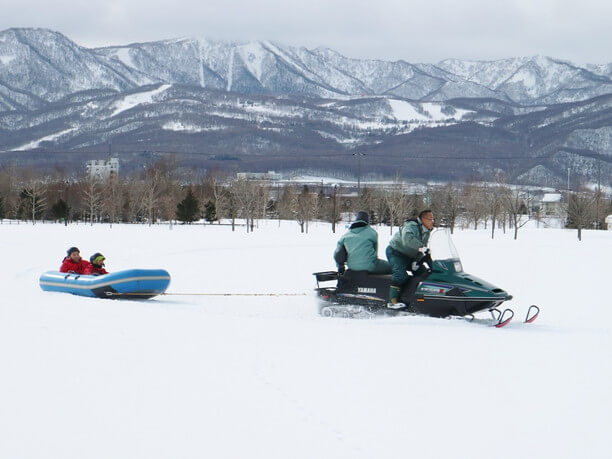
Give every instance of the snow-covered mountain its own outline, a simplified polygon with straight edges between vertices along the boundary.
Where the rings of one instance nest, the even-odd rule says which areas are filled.
[[[610,147],[612,64],[578,66],[568,62],[540,56],[490,61],[445,60],[435,65],[352,59],[326,48],[307,49],[266,42],[235,43],[189,38],[93,49],[81,47],[60,33],[43,29],[11,29],[0,32],[0,151],[94,150],[110,142],[120,149],[167,150],[209,157],[256,155],[260,166],[263,157],[274,167],[271,154],[284,153],[291,158],[287,166],[305,166],[313,153],[345,154],[355,148],[365,149],[378,158],[375,166],[397,167],[398,157],[411,152],[426,156],[480,151],[483,158],[516,156],[514,175],[527,174],[530,178],[544,167],[548,174],[559,174],[569,159],[552,164],[551,155],[559,154],[612,160]],[[505,160],[485,168],[466,160],[445,175],[485,174],[497,167],[508,168]]]
[[[0,32],[0,78],[3,95],[8,98],[21,94],[51,102],[78,91],[96,89],[126,90],[152,83],[184,84],[249,94],[275,94],[326,97],[373,95],[392,95],[416,100],[437,101],[458,97],[493,97],[526,105],[550,104],[580,100],[611,92],[610,65],[582,68],[567,62],[540,56],[492,61],[471,61],[445,60],[436,65],[350,59],[329,49],[309,49],[284,46],[269,42],[232,43],[189,38],[94,49],[80,47],[60,33],[42,29],[10,29]]]
[[[610,77],[605,68],[592,66],[590,70],[578,67],[571,63],[541,56],[507,59],[496,61],[463,61],[451,59],[440,62],[438,66],[451,73],[471,82],[481,85],[506,96],[509,100],[526,105],[549,104],[582,100],[611,92],[612,88]]]

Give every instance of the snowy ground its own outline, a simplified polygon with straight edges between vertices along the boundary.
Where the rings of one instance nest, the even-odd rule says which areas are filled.
[[[309,234],[300,234],[295,222],[270,223],[251,234],[221,226],[169,226],[0,225],[0,286],[0,458],[101,458],[444,458],[610,458],[609,434],[612,429],[612,302],[609,298],[611,276],[612,232],[585,232],[581,243],[573,230],[521,229],[517,242],[500,233],[493,242],[486,231],[459,230],[454,237],[466,271],[502,287],[514,295],[513,305],[520,316],[532,302],[543,307],[537,323],[496,329],[455,321],[411,317],[369,320],[327,319],[316,316],[312,272],[333,267],[331,256],[337,238],[326,225],[312,226]],[[165,296],[146,301],[99,300],[41,291],[37,285],[40,272],[58,267],[67,247],[77,245],[85,256],[99,250],[107,256],[107,268],[113,271],[135,267],[168,269],[172,276],[169,293],[307,293],[307,297]],[[380,228],[380,255],[389,239],[389,228]]]

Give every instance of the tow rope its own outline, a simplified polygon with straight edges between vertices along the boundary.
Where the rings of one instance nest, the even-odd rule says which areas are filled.
[[[168,296],[306,296],[306,293],[171,293],[159,293],[155,294],[142,292],[142,293],[135,292],[133,293],[109,292],[105,292],[105,296],[135,296],[139,295],[146,296],[152,296],[150,295],[159,296],[163,295]]]

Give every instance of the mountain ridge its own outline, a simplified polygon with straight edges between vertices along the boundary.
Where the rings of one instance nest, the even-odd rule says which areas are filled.
[[[393,61],[352,59],[328,48],[290,47],[268,41],[231,42],[186,38],[86,49],[58,32],[42,29],[10,29],[0,32],[0,151],[6,152],[1,158],[20,158],[19,152],[87,151],[112,143],[119,151],[173,149],[206,166],[222,155],[243,158],[235,167],[276,167],[262,156],[287,151],[286,167],[308,166],[308,155],[326,151],[339,156],[361,148],[372,152],[372,166],[389,173],[399,150],[433,156],[435,148],[451,157],[454,151],[478,150],[486,167],[469,160],[447,172],[432,171],[429,175],[456,178],[502,170],[515,177],[535,175],[544,168],[546,177],[563,175],[562,169],[574,163],[589,163],[584,177],[592,179],[593,161],[603,161],[606,172],[612,159],[610,104],[612,64],[578,66],[570,62],[543,56],[522,57],[493,61],[464,61],[449,58],[436,64],[412,64],[402,60]],[[494,158],[514,154],[517,164]],[[421,135],[423,128],[440,137]],[[499,145],[487,152],[486,142]],[[418,167],[419,175],[427,174],[426,168]]]
[[[419,100],[445,100],[461,94],[476,97],[491,97],[531,105],[543,99],[547,104],[581,100],[612,91],[612,81],[606,72],[612,65],[580,67],[568,61],[541,56],[512,58],[493,61],[463,61],[448,58],[436,64],[413,64],[405,61],[363,60],[348,58],[328,48],[309,50],[303,47],[290,47],[268,41],[227,42],[193,38],[185,38],[94,48],[81,47],[60,33],[44,29],[8,29],[0,33],[0,82],[50,101],[77,90],[103,88],[121,90],[160,82],[197,85],[251,94],[285,94],[315,97],[333,97],[367,95],[387,95]],[[49,87],[51,70],[61,73],[66,80]],[[45,71],[44,86],[38,79],[37,67]],[[31,78],[28,82],[14,77],[25,74]],[[594,73],[598,69],[603,73]]]

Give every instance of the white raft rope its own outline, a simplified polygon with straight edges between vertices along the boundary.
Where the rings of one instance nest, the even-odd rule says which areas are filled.
[[[110,292],[105,292],[106,296],[176,296],[306,296],[308,293],[176,293],[172,292],[166,293],[149,293],[141,292],[143,293],[136,292],[132,293]]]

